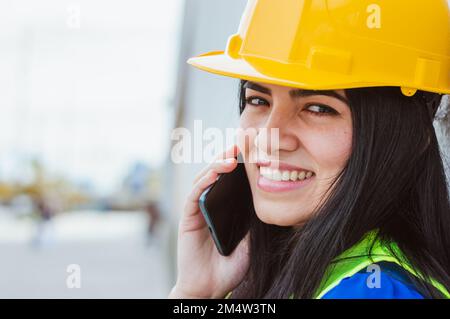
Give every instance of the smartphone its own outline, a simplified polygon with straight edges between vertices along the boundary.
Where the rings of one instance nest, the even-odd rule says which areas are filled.
[[[216,182],[204,191],[200,197],[199,202],[200,209],[205,219],[215,244],[220,254],[224,256],[230,255],[249,230],[251,218],[255,213],[251,191],[242,157],[239,154],[237,167],[233,171],[229,173],[220,174]]]

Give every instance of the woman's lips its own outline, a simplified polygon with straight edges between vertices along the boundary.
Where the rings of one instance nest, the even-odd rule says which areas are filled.
[[[277,181],[269,179],[261,175],[258,170],[258,175],[257,186],[262,190],[268,192],[279,192],[290,191],[304,187],[308,185],[315,176],[314,175],[307,179],[302,180],[290,181]]]

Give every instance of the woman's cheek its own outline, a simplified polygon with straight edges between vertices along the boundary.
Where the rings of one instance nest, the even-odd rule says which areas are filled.
[[[351,149],[352,137],[348,130],[342,131],[331,134],[317,136],[312,136],[308,143],[309,145],[309,153],[314,157],[316,162],[319,167],[319,170],[336,170],[341,168],[344,166],[350,155]]]

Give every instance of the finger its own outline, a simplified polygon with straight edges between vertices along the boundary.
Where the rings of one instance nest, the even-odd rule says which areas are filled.
[[[237,144],[235,144],[233,145],[223,153],[222,154],[222,159],[231,158],[236,158],[239,153],[240,152]]]
[[[198,202],[201,195],[205,189],[215,182],[220,174],[228,173],[234,170],[237,166],[237,160],[234,158],[228,158],[222,163],[216,163],[195,185],[194,183],[193,189],[191,193],[188,197],[187,202],[185,209],[186,210],[195,212],[198,211]]]
[[[200,179],[194,186],[191,192],[188,196],[186,201],[185,212],[185,217],[187,218],[192,216],[198,213],[198,202],[201,195],[204,191],[207,188],[217,180],[218,174],[214,171],[210,171]]]
[[[220,155],[216,157],[216,160],[202,169],[196,176],[193,181],[193,185],[194,184],[211,169],[217,169],[217,166],[221,166],[219,165],[223,163],[229,164],[226,161],[229,159],[235,159],[237,155],[239,152],[237,145],[234,145],[234,146],[226,151]]]
[[[194,184],[204,175],[205,175],[210,168],[211,165],[217,162],[220,162],[228,158],[235,158],[239,152],[238,146],[235,144],[224,152],[220,154],[215,158],[214,162],[210,164],[205,167],[198,173],[194,179],[193,184]]]
[[[222,173],[226,173],[230,172],[235,168],[237,161],[236,159],[232,158],[228,158],[228,159],[217,161],[209,165],[202,170],[194,180],[193,185],[194,185],[206,174],[210,171],[214,171],[220,174]]]

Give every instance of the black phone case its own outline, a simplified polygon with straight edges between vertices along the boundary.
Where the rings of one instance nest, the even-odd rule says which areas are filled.
[[[237,167],[232,172],[220,175],[216,182],[203,192],[199,200],[200,209],[204,217],[216,246],[220,254],[224,256],[230,255],[248,231],[252,215],[254,215],[254,209],[251,191],[243,163],[238,163]]]

